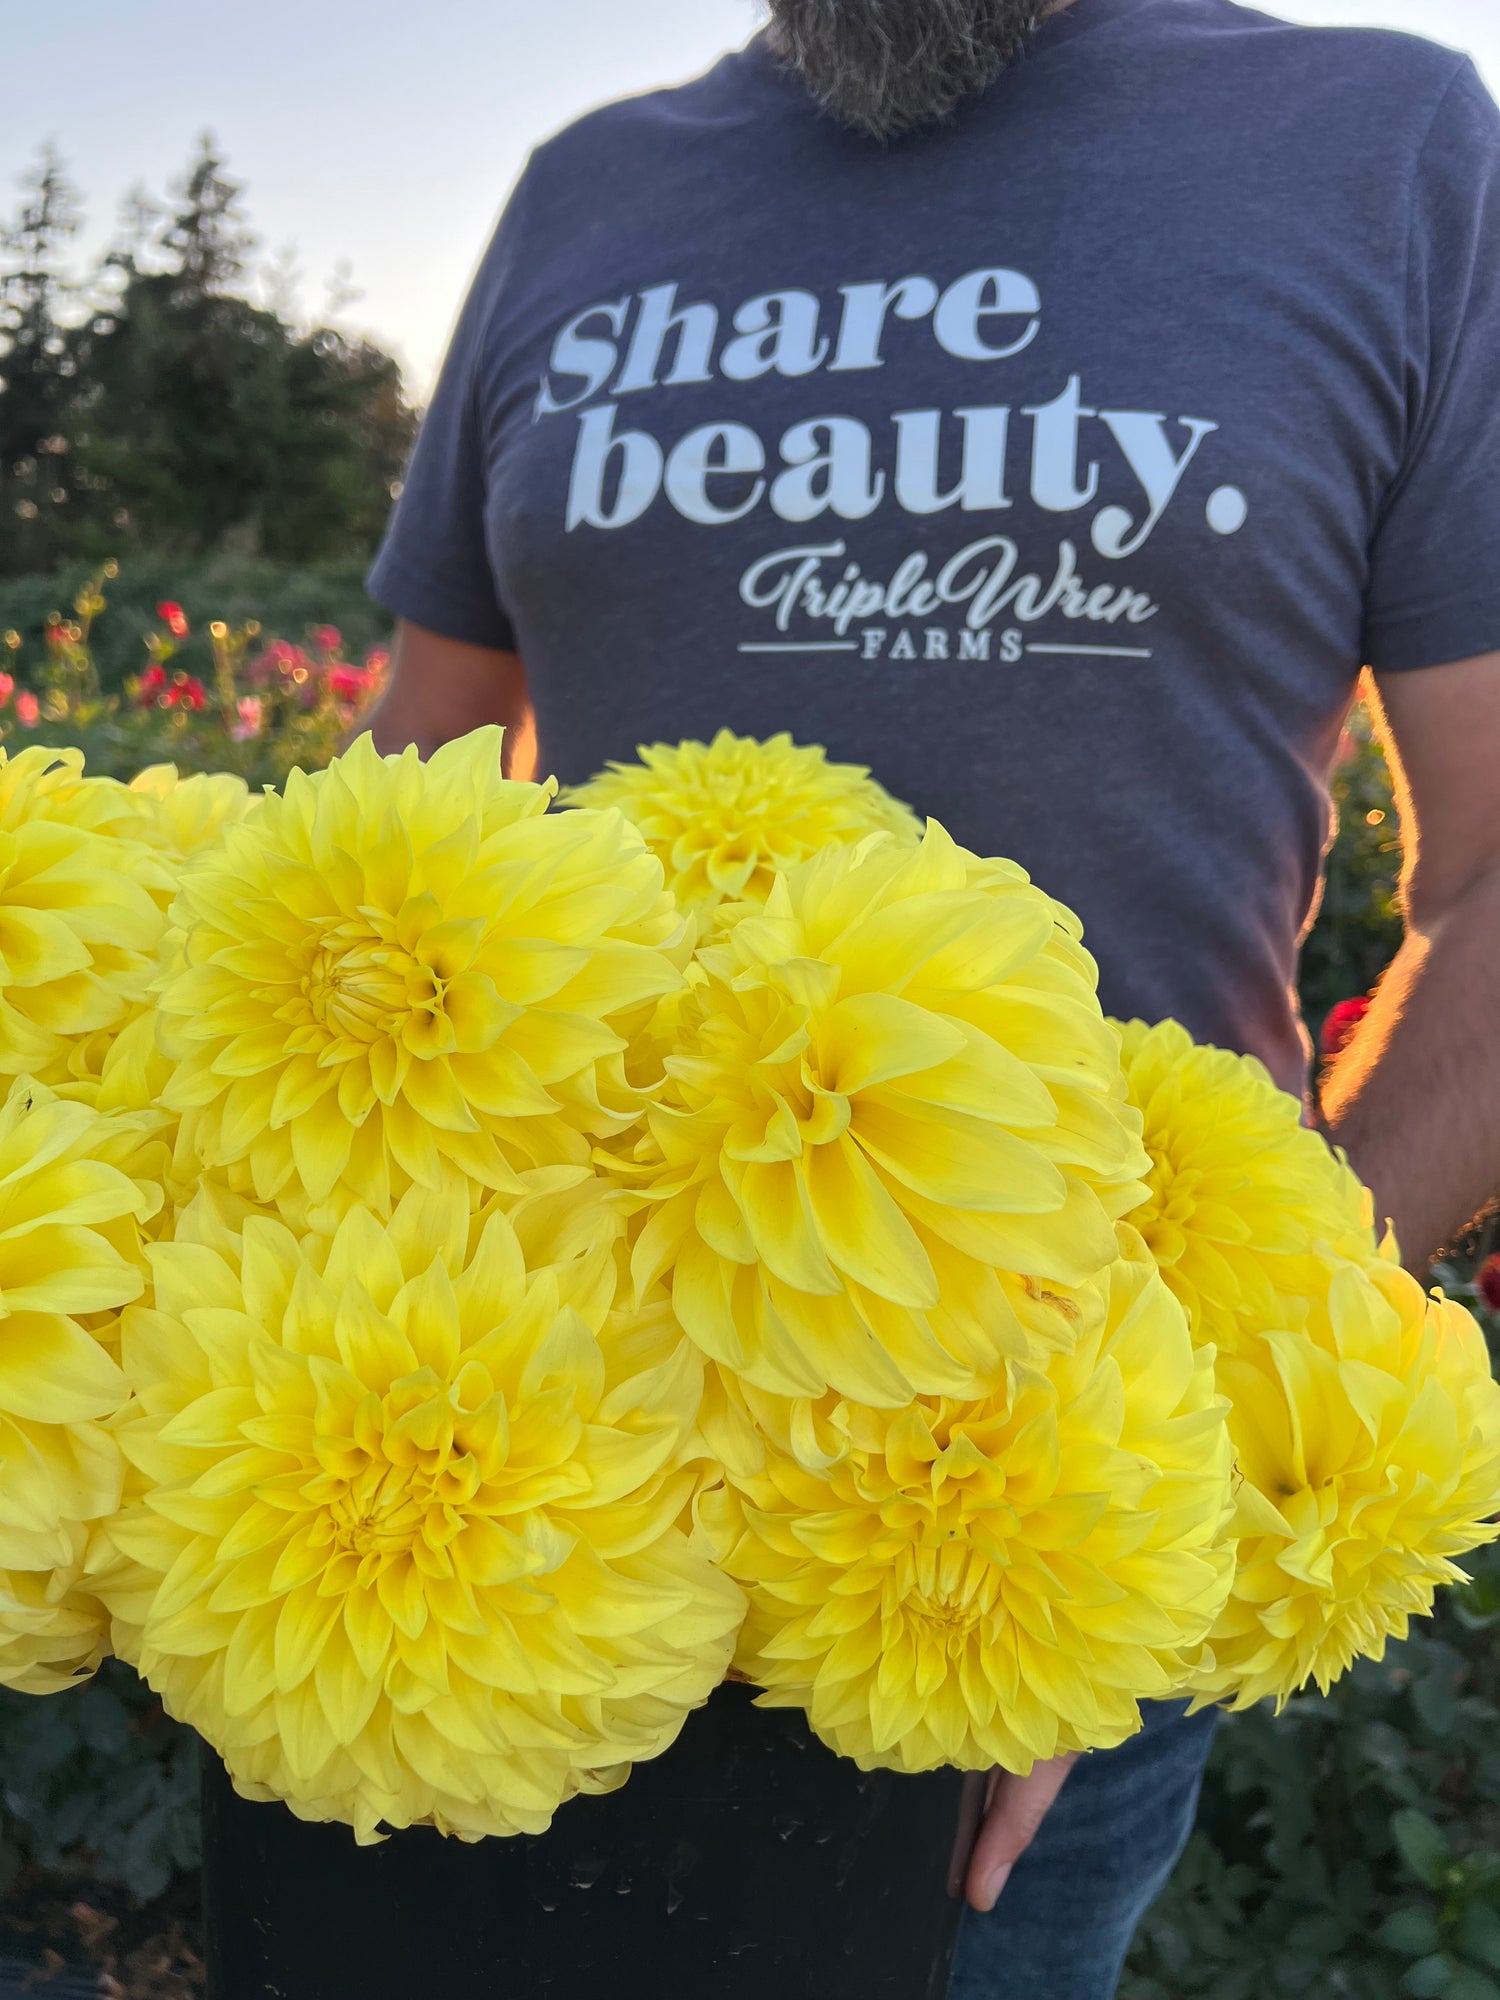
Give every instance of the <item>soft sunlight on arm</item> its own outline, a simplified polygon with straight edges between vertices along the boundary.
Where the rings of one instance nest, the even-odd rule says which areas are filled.
[[[518,780],[535,776],[537,745],[524,664],[518,655],[449,639],[404,621],[397,627],[389,684],[366,723],[380,752],[394,753],[414,743],[425,759],[440,745],[479,727],[498,723],[506,729],[506,774]]]
[[[1385,677],[1377,685],[1378,722],[1395,772],[1406,850],[1403,886],[1408,938],[1379,988],[1373,1007],[1324,1088],[1328,1129],[1376,1194],[1379,1216],[1393,1218],[1408,1264],[1416,1270],[1500,1190],[1500,1046],[1493,1032],[1493,996],[1500,979],[1500,794],[1494,775],[1500,760],[1500,652],[1448,665]]]

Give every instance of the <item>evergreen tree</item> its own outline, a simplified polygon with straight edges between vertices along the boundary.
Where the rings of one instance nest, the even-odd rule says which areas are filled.
[[[81,224],[80,199],[56,153],[49,146],[25,184],[26,198],[14,222],[0,231],[0,467],[0,565],[11,570],[49,566],[67,539],[75,484],[70,462],[69,407],[73,391],[71,343],[60,316],[72,292],[63,268],[68,244]]]
[[[174,189],[179,205],[160,236],[161,247],[172,262],[175,290],[183,300],[228,295],[245,275],[256,239],[244,226],[240,208],[241,186],[225,177],[225,163],[211,135],[204,133],[184,179]]]
[[[93,276],[91,317],[65,332],[56,311],[64,295],[60,249],[77,224],[77,202],[56,160],[45,161],[22,219],[6,237],[16,267],[5,279],[3,328],[11,351],[0,364],[14,380],[0,395],[0,574],[52,567],[68,556],[124,555],[133,546],[187,558],[226,550],[298,561],[366,556],[378,536],[415,427],[395,362],[375,346],[326,327],[306,333],[241,294],[254,244],[241,213],[240,194],[211,138],[203,139],[167,213],[135,194],[121,236]],[[25,493],[4,491],[6,479],[30,481]]]

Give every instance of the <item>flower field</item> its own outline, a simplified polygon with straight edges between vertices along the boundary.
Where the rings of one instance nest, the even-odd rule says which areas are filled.
[[[12,627],[0,634],[0,742],[15,750],[31,740],[83,749],[90,772],[130,779],[149,767],[171,763],[182,772],[229,772],[255,787],[279,784],[291,767],[320,768],[333,755],[339,741],[377,697],[389,662],[388,650],[379,644],[350,659],[341,630],[329,623],[312,623],[294,638],[266,631],[258,620],[211,619],[197,631],[179,602],[163,598],[138,638],[138,664],[111,684],[98,658],[98,627],[109,611],[108,594],[119,572],[111,561],[84,583],[68,611],[47,614],[39,644]]]

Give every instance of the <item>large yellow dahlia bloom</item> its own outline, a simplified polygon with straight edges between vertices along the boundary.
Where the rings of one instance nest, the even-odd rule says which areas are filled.
[[[138,1398],[119,1427],[137,1495],[110,1529],[121,1562],[98,1581],[115,1617],[115,1646],[215,1748],[246,1796],[285,1799],[303,1818],[346,1820],[364,1839],[422,1822],[466,1838],[544,1829],[563,1799],[620,1783],[630,1763],[659,1754],[725,1673],[744,1604],[678,1523],[693,1494],[702,1364],[665,1313],[616,1314],[619,1221],[599,1181],[556,1167],[522,1175],[527,1191],[473,1211],[460,1178],[408,1192],[385,1223],[356,1206],[329,1236],[296,1237],[277,1219],[251,1216],[238,1227],[207,1193],[181,1218],[174,1242],[152,1249],[156,1304],[126,1314],[122,1355]]]
[[[112,1035],[147,1005],[163,924],[161,909],[170,881],[142,838],[138,812],[127,790],[111,780],[84,777],[82,753],[35,746],[10,756],[0,748],[0,1082],[23,1074],[52,1085],[96,1076]]]
[[[726,1570],[746,1585],[751,1601],[737,1664],[775,1706],[803,1706],[822,1740],[863,1767],[920,1771],[944,1764],[1027,1772],[1035,1759],[1117,1744],[1139,1728],[1138,1700],[1171,1695],[1184,1681],[1183,1650],[1200,1644],[1226,1597],[1234,1561],[1221,1536],[1229,1504],[1230,1450],[1208,1355],[1193,1351],[1184,1316],[1139,1247],[1101,1282],[1108,1310],[1071,1352],[1013,1365],[1005,1389],[976,1403],[924,1398],[898,1412],[827,1400],[816,1408],[781,1404],[722,1378],[707,1433],[722,1450],[728,1484],[700,1504]]]
[[[1189,1315],[1196,1339],[1230,1349],[1268,1330],[1302,1326],[1328,1282],[1328,1254],[1364,1261],[1377,1255],[1371,1199],[1342,1157],[1304,1123],[1298,1100],[1279,1090],[1259,1061],[1195,1043],[1176,1021],[1151,1027],[1137,1021],[1118,1027],[1129,1095],[1144,1117],[1144,1142],[1151,1159],[1148,1200],[1130,1216]]]
[[[588,1158],[589,1136],[613,1132],[636,1115],[639,1099],[624,1079],[624,1040],[612,1024],[681,982],[663,947],[681,927],[656,861],[618,813],[547,814],[550,788],[502,780],[498,728],[445,745],[425,766],[413,751],[381,759],[366,736],[325,772],[294,773],[185,876],[174,914],[181,942],[160,994],[161,1040],[178,1062],[164,1101],[191,1123],[193,1142],[208,1169],[237,1169],[261,1202],[296,1188],[320,1203],[338,1190],[381,1208],[405,1184],[435,1183],[445,1162],[492,1187],[507,1185],[512,1166]]]
[[[701,975],[682,999],[666,1094],[648,1110],[649,1133],[630,1168],[648,1211],[633,1248],[640,1296],[667,1273],[680,1322],[709,1356],[772,1393],[815,1398],[829,1388],[864,1402],[899,1408],[916,1393],[974,1396],[1002,1382],[1005,1358],[1071,1345],[1097,1300],[1089,1285],[1116,1256],[1115,1217],[1139,1198],[1146,1163],[1076,922],[1011,864],[972,857],[933,822],[917,849],[878,835],[857,848],[831,848],[778,881],[762,915],[748,915],[699,956]]]
[[[1218,1385],[1231,1401],[1230,1428],[1236,1456],[1238,1563],[1233,1595],[1215,1628],[1196,1687],[1202,1697],[1244,1707],[1270,1695],[1282,1701],[1311,1680],[1324,1690],[1360,1656],[1381,1658],[1388,1637],[1405,1637],[1410,1617],[1430,1612],[1437,1586],[1464,1580],[1454,1559],[1495,1539],[1493,1518],[1500,1509],[1500,1397],[1481,1330],[1466,1309],[1422,1288],[1390,1261],[1334,1265],[1306,1330],[1270,1332],[1218,1360]]]
[[[684,909],[701,918],[724,901],[765,902],[775,876],[830,845],[853,843],[878,830],[915,842],[921,822],[858,766],[830,762],[821,746],[798,746],[784,732],[763,742],[736,736],[725,728],[707,745],[699,741],[640,746],[638,764],[614,763],[588,783],[565,792],[566,803],[588,807],[616,807],[639,828],[666,870],[668,884]]]
[[[106,1326],[144,1287],[138,1228],[151,1212],[152,1201],[113,1161],[130,1142],[124,1126],[23,1079],[12,1085],[0,1109],[0,1683],[35,1693],[61,1688],[99,1663],[104,1627],[98,1607],[80,1584],[90,1536],[120,1500],[123,1461],[104,1424],[128,1399],[127,1381],[103,1341],[80,1322],[102,1316]]]

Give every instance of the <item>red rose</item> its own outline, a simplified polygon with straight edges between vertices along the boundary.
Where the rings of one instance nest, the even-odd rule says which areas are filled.
[[[15,686],[14,677],[7,673],[0,672],[0,707],[4,706],[9,700]]]
[[[1331,1010],[1324,1022],[1320,1039],[1321,1053],[1326,1060],[1334,1060],[1344,1051],[1368,1013],[1372,1004],[1371,997],[1365,996],[1342,1001]]]
[[[317,650],[331,654],[339,652],[343,643],[342,635],[338,628],[331,625],[323,625],[313,629],[311,635],[312,643]]]
[[[181,639],[188,636],[190,627],[181,605],[173,601],[165,601],[157,606],[157,615],[167,627],[174,638]]]
[[[36,696],[28,690],[16,696],[15,704],[17,716],[23,727],[30,729],[35,727],[39,719],[39,704]]]
[[[182,683],[181,696],[184,703],[194,711],[200,711],[206,706],[206,692],[202,683],[195,678],[189,677]]]
[[[1500,1253],[1489,1257],[1478,1272],[1477,1283],[1481,1296],[1492,1311],[1500,1312]]]

